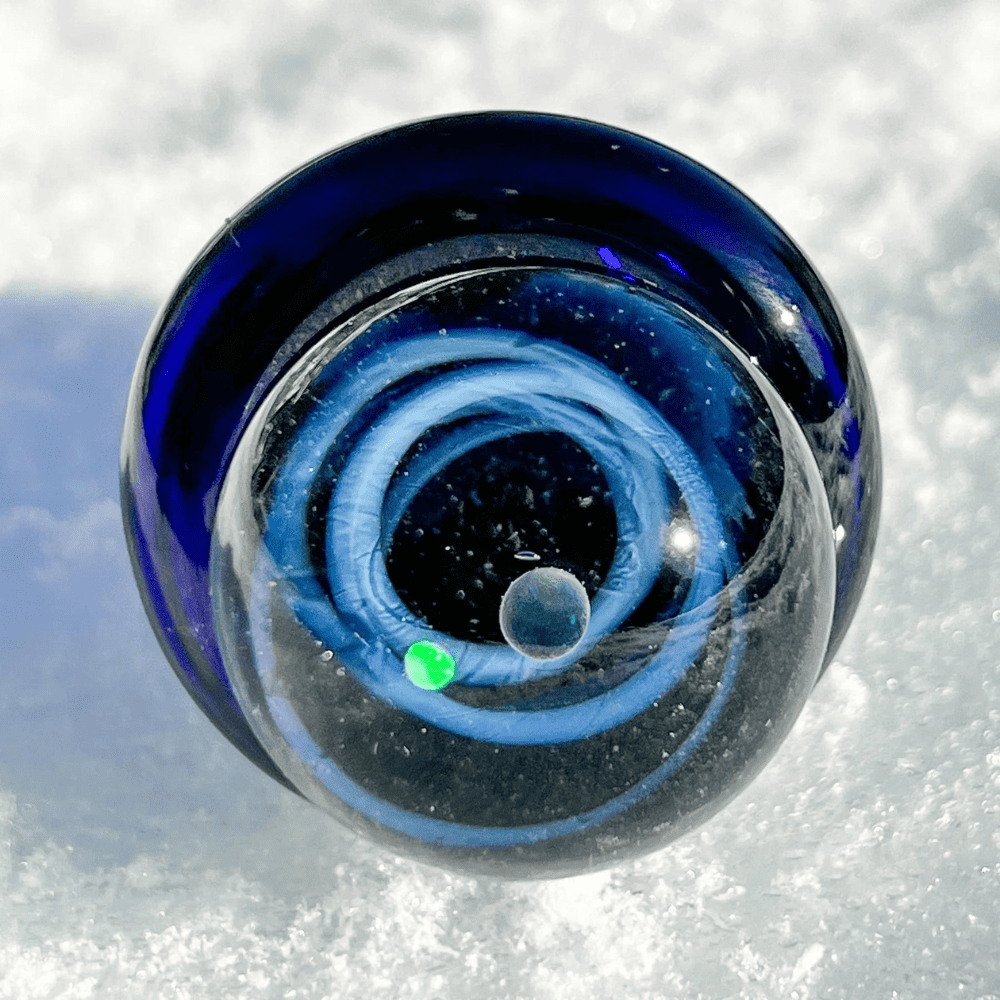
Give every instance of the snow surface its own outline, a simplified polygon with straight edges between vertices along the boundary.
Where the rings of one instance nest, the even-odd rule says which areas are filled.
[[[1000,87],[1000,7],[992,0],[941,3],[894,0],[695,0],[367,0],[355,3],[6,1],[0,9],[0,492],[0,998],[367,998],[790,1000],[1000,999]],[[638,130],[702,160],[754,197],[794,235],[828,280],[860,337],[878,393],[888,481],[876,566],[852,632],[775,762],[728,810],[671,848],[612,872],[547,883],[499,883],[456,876],[378,853],[256,771],[192,706],[156,647],[130,576],[117,507],[117,446],[128,376],[153,311],[202,244],[248,198],[301,160],[365,132],[433,113],[512,106],[581,115]]]

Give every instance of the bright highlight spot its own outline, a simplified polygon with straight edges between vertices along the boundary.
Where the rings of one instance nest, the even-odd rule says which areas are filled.
[[[668,543],[671,549],[675,554],[686,557],[694,554],[697,547],[697,536],[693,528],[685,523],[681,523],[673,526],[670,530],[668,536]]]
[[[421,640],[411,645],[404,656],[404,668],[407,677],[414,685],[425,690],[440,690],[449,684],[455,676],[455,659],[446,651],[431,641]]]

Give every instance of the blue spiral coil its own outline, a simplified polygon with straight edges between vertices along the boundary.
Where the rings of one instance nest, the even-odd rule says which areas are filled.
[[[350,377],[316,378],[310,392],[324,394],[301,426],[278,471],[253,591],[254,620],[266,621],[272,580],[285,578],[296,592],[290,602],[297,616],[373,696],[448,732],[496,744],[547,745],[585,740],[630,720],[671,691],[688,670],[713,626],[725,583],[733,577],[715,498],[692,451],[656,410],[609,372],[568,348],[518,332],[457,329],[442,337],[420,337],[374,351]],[[597,459],[611,486],[619,531],[615,561],[594,603],[589,635],[572,655],[540,663],[499,644],[460,642],[417,621],[395,592],[385,567],[385,553],[409,499],[459,454],[504,436],[537,429],[566,433]],[[648,594],[662,562],[660,525],[669,506],[665,483],[676,482],[689,509],[699,543],[691,585],[667,640],[640,673],[594,700],[561,708],[494,711],[457,704],[443,691],[425,691],[409,683],[402,668],[406,650],[416,641],[429,640],[447,647],[457,662],[456,684],[507,686],[563,671],[623,624]],[[638,785],[599,808],[562,822],[498,829],[455,825],[413,815],[366,793],[326,758],[286,702],[271,697],[269,706],[286,738],[304,760],[312,759],[330,791],[355,808],[407,834],[440,843],[488,847],[543,840],[597,824],[627,809],[671,776],[709,732],[729,694],[742,649],[739,633],[743,595],[737,585],[725,593],[737,628],[714,700],[684,744]],[[307,541],[312,480],[351,421],[377,393],[432,367],[459,366],[410,385],[389,414],[356,441],[330,498],[326,517],[328,590],[313,575]],[[428,430],[458,424],[403,475],[394,475],[410,449]],[[273,638],[264,634],[260,672],[267,687]]]

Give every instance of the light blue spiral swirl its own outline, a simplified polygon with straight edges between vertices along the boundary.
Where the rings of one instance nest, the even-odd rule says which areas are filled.
[[[296,431],[277,476],[263,544],[279,572],[296,590],[291,604],[296,615],[373,695],[444,730],[478,740],[515,745],[557,744],[585,739],[629,720],[677,684],[698,655],[713,624],[729,564],[717,504],[691,449],[648,402],[612,373],[576,350],[518,332],[456,329],[443,336],[426,336],[378,347],[342,377],[316,378],[309,390],[320,399]],[[568,655],[542,663],[502,645],[466,642],[439,633],[417,620],[396,594],[385,567],[386,549],[411,497],[459,454],[504,436],[525,431],[559,431],[572,438],[598,462],[609,484],[617,517],[618,545],[612,566],[593,602],[590,625],[582,643]],[[622,624],[642,601],[661,571],[663,529],[671,478],[685,499],[700,543],[686,601],[663,647],[629,680],[585,703],[540,711],[482,709],[459,704],[444,692],[419,689],[406,679],[402,659],[412,643],[425,639],[443,646],[456,660],[455,684],[507,686],[565,671]],[[314,577],[307,542],[309,488],[320,466],[349,423],[375,395],[431,367],[453,365],[411,390],[357,440],[334,486],[327,512],[327,572],[332,601]],[[432,427],[446,432],[393,482],[393,475],[408,451]]]

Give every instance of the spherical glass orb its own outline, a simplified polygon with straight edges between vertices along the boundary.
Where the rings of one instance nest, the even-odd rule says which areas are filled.
[[[727,183],[681,154],[639,136],[587,121],[537,114],[479,113],[425,120],[367,137],[318,158],[272,186],[229,221],[191,267],[149,332],[130,393],[122,455],[123,514],[137,582],[165,652],[190,693],[223,733],[262,769],[357,832],[394,851],[457,870],[508,877],[560,876],[604,867],[654,850],[701,823],[745,787],[777,750],[849,626],[871,564],[881,493],[880,443],[871,389],[854,339],[818,275],[780,227]]]
[[[589,598],[583,585],[569,572],[553,567],[531,569],[514,580],[505,592],[500,604],[499,615],[501,633],[509,646],[526,656],[536,660],[556,659],[569,653],[580,643],[586,630],[590,613]]]

